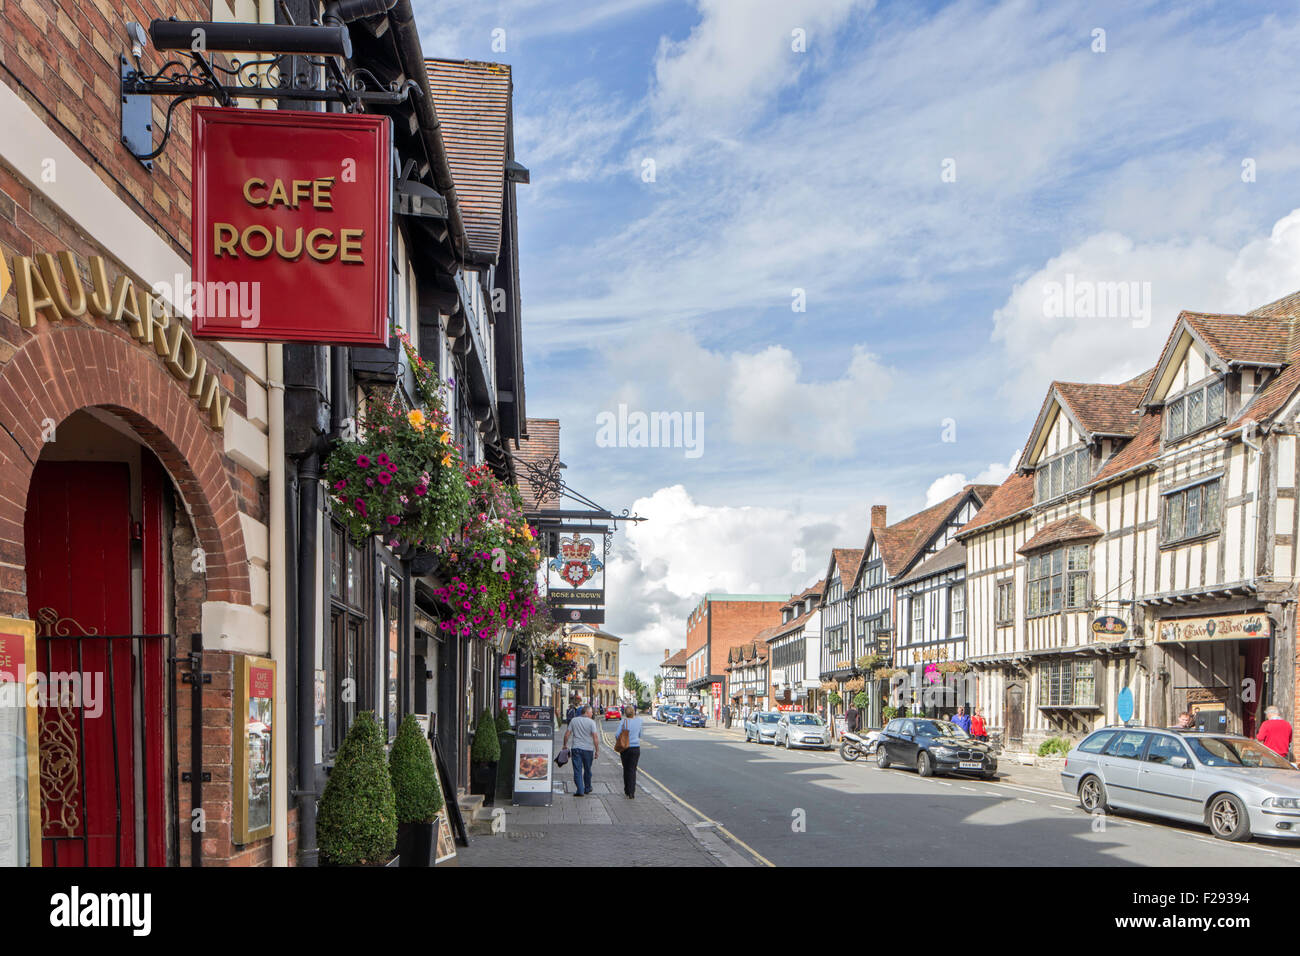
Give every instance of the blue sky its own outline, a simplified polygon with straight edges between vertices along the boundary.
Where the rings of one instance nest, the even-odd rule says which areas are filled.
[[[1015,458],[1051,380],[1122,381],[1151,366],[1179,309],[1240,312],[1300,288],[1300,152],[1289,120],[1300,93],[1293,57],[1300,31],[1290,4],[869,3],[852,0],[596,0],[583,4],[415,0],[427,55],[509,62],[513,66],[517,156],[533,177],[519,192],[528,412],[562,419],[562,453],[573,485],[612,508],[630,507],[653,520],[622,536],[609,571],[607,628],[625,637],[625,660],[644,674],[685,636],[684,618],[704,590],[768,592],[800,589],[822,573],[830,546],[861,547],[871,504],[887,504],[892,522],[973,480],[1000,481]],[[625,402],[631,409],[703,414],[704,450],[598,447],[596,416]],[[1047,314],[1044,288],[1069,276],[1080,283],[1127,282],[1149,291],[1150,313],[1070,318]],[[799,289],[807,310],[791,310]]]

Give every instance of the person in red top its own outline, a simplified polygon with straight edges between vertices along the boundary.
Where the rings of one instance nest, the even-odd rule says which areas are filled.
[[[1285,759],[1289,751],[1292,739],[1292,727],[1286,720],[1282,719],[1279,708],[1275,706],[1266,707],[1266,719],[1261,726],[1256,739]]]
[[[987,741],[988,738],[985,719],[982,713],[982,709],[977,707],[972,715],[970,731],[971,735],[978,740]]]

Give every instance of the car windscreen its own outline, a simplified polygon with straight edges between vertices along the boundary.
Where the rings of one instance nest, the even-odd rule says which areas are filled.
[[[1186,740],[1201,763],[1211,767],[1236,767],[1278,769],[1294,769],[1289,763],[1262,744],[1253,740],[1219,737],[1191,737]]]
[[[769,714],[765,713],[763,714],[759,714],[756,719],[760,722],[767,723],[778,723],[780,719],[779,715],[775,714]]]
[[[930,720],[915,721],[916,734],[929,737],[950,736],[964,737],[969,735],[962,728],[950,722]]]
[[[790,715],[790,724],[801,725],[821,726],[821,721],[816,715],[796,713]]]

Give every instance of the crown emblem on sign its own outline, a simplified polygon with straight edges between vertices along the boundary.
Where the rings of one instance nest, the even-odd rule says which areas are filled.
[[[560,539],[560,550],[562,558],[566,561],[573,561],[586,562],[594,549],[594,542],[589,538],[579,538],[576,531],[572,539]]]

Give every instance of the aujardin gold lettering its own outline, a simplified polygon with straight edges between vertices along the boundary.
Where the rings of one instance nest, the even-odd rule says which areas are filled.
[[[141,345],[150,348],[175,378],[187,385],[187,393],[208,416],[208,423],[214,430],[221,431],[231,398],[221,392],[218,375],[208,371],[208,363],[200,357],[193,338],[160,293],[138,287],[128,276],[120,275],[110,284],[103,256],[91,256],[87,262],[91,285],[87,291],[73,254],[66,250],[54,254],[42,253],[33,257],[14,256],[12,273],[20,327],[34,329],[39,315],[53,324],[88,314],[105,321],[124,324],[129,334]]]

